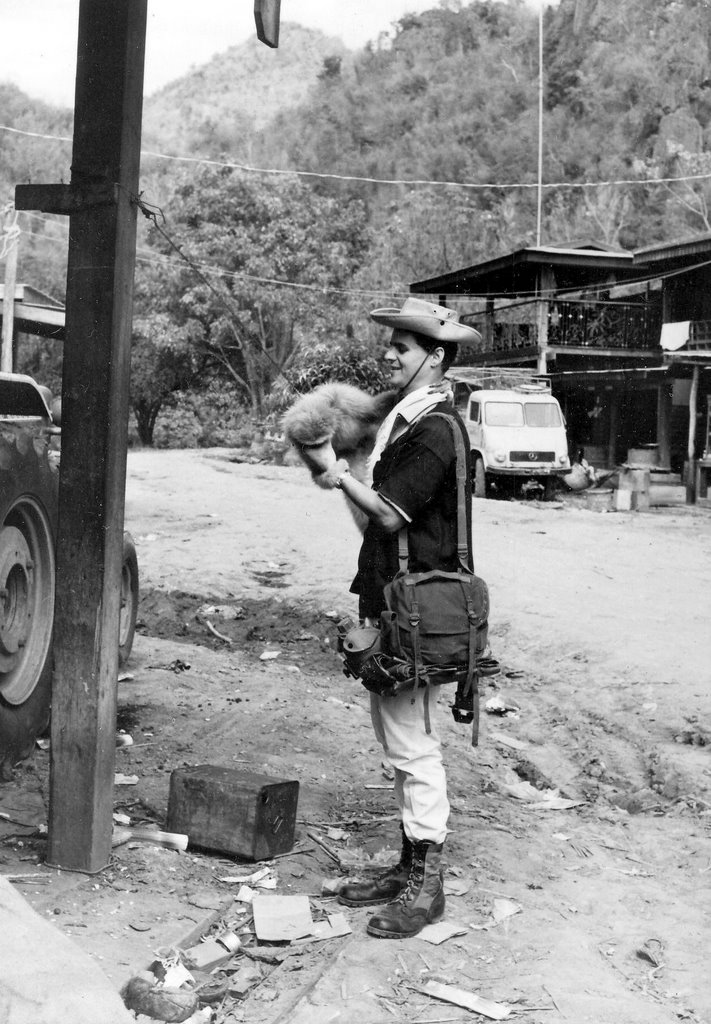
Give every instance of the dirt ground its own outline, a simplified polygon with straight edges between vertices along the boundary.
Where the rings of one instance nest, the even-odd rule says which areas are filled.
[[[711,512],[687,507],[657,508],[648,513],[600,513],[578,497],[552,504],[475,501],[475,559],[491,590],[491,644],[503,671],[483,688],[480,745],[472,750],[468,728],[442,715],[452,814],[446,852],[448,896],[446,920],[462,932],[438,944],[419,938],[401,942],[366,937],[367,910],[345,910],[352,934],[324,941],[275,947],[256,964],[260,980],[243,999],[227,998],[213,1019],[257,1024],[429,1022],[485,1019],[422,991],[433,979],[508,1006],[512,1018],[532,1024],[661,1024],[681,1020],[711,1023],[708,952],[711,935],[711,716],[708,567],[711,550]],[[360,540],[340,495],[317,490],[302,468],[240,463],[230,451],[130,452],[125,523],[136,539],[142,583],[138,633],[127,679],[119,687],[119,724],[135,743],[117,750],[116,771],[139,780],[115,789],[115,808],[137,821],[164,824],[172,770],[203,762],[252,770],[300,782],[295,850],[273,863],[278,895],[307,893],[315,919],[344,910],[323,893],[323,883],[369,855],[378,858],[399,845],[390,780],[370,728],[365,690],[343,676],[335,648],[335,619],[355,609],[348,591]],[[116,987],[166,949],[203,930],[211,915],[247,936],[250,910],[234,898],[238,885],[220,880],[255,869],[218,856],[128,844],[116,847],[110,867],[92,878],[49,869],[43,864],[48,754],[40,749],[0,791],[0,865],[36,908],[99,962]],[[550,789],[576,805],[559,810]],[[490,699],[512,711],[486,711]]]

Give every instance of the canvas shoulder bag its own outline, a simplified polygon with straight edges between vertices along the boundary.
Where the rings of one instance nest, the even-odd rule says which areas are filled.
[[[366,688],[383,696],[395,695],[405,691],[427,686],[425,706],[426,725],[429,732],[429,686],[453,682],[457,687],[453,713],[457,721],[472,722],[472,744],[476,745],[478,733],[478,660],[487,648],[489,597],[487,584],[471,570],[466,510],[466,490],[469,485],[463,436],[452,416],[434,412],[427,415],[445,419],[452,432],[456,460],[458,565],[455,571],[410,572],[407,527],[398,534],[399,572],[384,590],[386,610],[381,614],[380,630],[360,627],[353,632],[352,642],[359,649],[352,651],[353,674],[358,676]],[[339,642],[348,667],[349,637],[347,633]]]

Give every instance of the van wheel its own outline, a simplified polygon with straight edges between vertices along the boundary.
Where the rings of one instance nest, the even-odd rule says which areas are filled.
[[[556,477],[550,476],[545,478],[544,483],[544,501],[552,501],[555,499],[557,482]]]
[[[474,488],[473,492],[475,497],[480,498],[486,498],[486,478],[483,460],[479,455],[475,459],[473,475],[474,481]]]

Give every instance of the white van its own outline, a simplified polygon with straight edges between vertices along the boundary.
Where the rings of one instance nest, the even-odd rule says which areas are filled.
[[[454,367],[447,376],[454,381],[455,404],[465,424],[469,436],[473,458],[474,494],[478,497],[485,497],[491,485],[506,478],[522,477],[525,484],[538,484],[545,498],[551,498],[555,490],[556,477],[569,473],[570,465],[564,419],[558,402],[551,393],[549,380],[508,371],[487,377],[484,372],[474,368]],[[488,387],[489,382],[506,386]]]

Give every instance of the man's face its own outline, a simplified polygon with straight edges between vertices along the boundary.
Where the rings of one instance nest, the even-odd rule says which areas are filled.
[[[433,363],[432,357],[441,350],[435,349],[433,353],[428,353],[409,332],[397,330],[393,332],[388,348],[384,354],[384,360],[386,367],[390,372],[389,384],[396,389],[412,390],[426,385],[439,378],[441,373]]]

